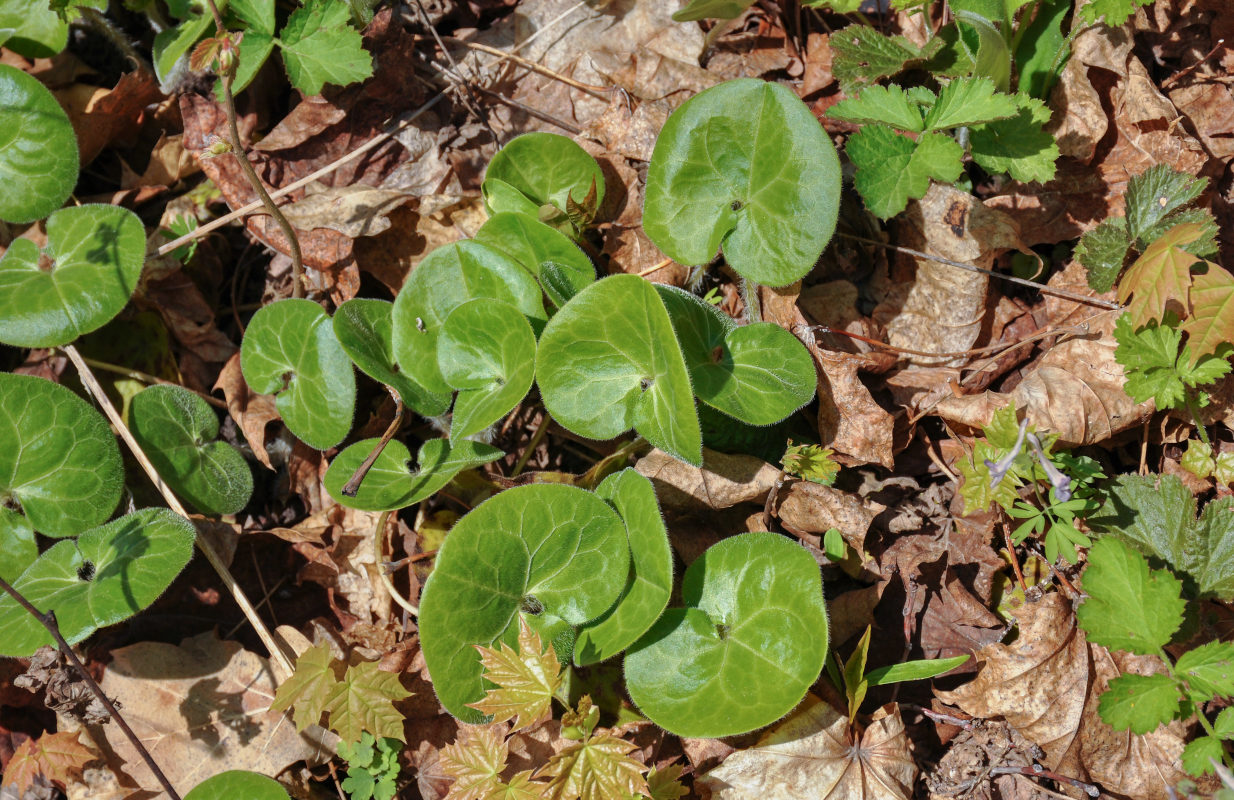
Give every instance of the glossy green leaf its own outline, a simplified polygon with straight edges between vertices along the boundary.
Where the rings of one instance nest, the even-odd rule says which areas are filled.
[[[340,345],[355,364],[365,373],[379,382],[395,389],[408,407],[425,416],[437,416],[448,410],[452,398],[449,393],[434,393],[418,384],[412,375],[403,372],[396,362],[393,347],[393,304],[380,300],[357,298],[344,302],[337,310],[333,318],[333,328]]]
[[[658,136],[648,173],[644,211],[644,231],[665,254],[684,265],[708,264],[721,248],[729,264],[745,278],[772,286],[783,286],[801,278],[812,269],[835,229],[841,181],[839,161],[830,139],[811,111],[786,87],[753,79],[738,79],[705,90],[674,111]]]
[[[531,389],[535,374],[536,337],[528,321],[517,309],[506,303],[478,299],[464,303],[451,312],[442,327],[437,350],[439,367],[447,383],[457,390],[450,430],[451,439],[456,441],[479,433],[511,411]]]
[[[217,440],[220,425],[215,411],[199,396],[181,387],[160,385],[146,388],[133,397],[129,410],[129,427],[134,437],[160,475],[175,492],[205,514],[235,514],[247,504],[253,489],[252,472],[240,452],[229,444]]]
[[[1036,7],[1034,19],[1025,28],[1015,52],[1019,91],[1041,100],[1048,100],[1050,91],[1061,73],[1070,53],[1070,42],[1063,30],[1063,22],[1075,4],[1070,0],[1044,0]]]
[[[453,390],[439,370],[437,354],[438,339],[445,320],[455,308],[472,299],[500,300],[513,306],[530,319],[543,320],[547,318],[543,305],[541,289],[532,276],[515,261],[502,253],[476,241],[466,240],[439,247],[416,266],[394,302],[392,340],[395,356],[402,371],[434,394],[449,395]]]
[[[726,539],[708,549],[685,572],[682,591],[686,608],[670,609],[628,653],[624,662],[629,696],[654,723],[682,737],[721,737],[745,732],[774,722],[798,704],[821,671],[828,648],[828,627],[819,568],[810,553],[783,537],[768,533],[747,533]]]
[[[870,686],[875,686],[931,678],[945,673],[967,662],[971,656],[964,655],[943,659],[928,659],[911,661],[870,670],[864,677]]]
[[[580,626],[602,615],[617,599],[625,585],[630,556],[625,529],[617,513],[593,493],[565,485],[537,484],[509,489],[479,505],[460,520],[447,536],[421,596],[420,634],[423,651],[437,696],[448,712],[467,722],[480,723],[485,716],[466,706],[485,697],[480,657],[473,645],[491,645],[498,640],[515,647],[521,614],[537,630],[551,633],[564,625]]]
[[[690,0],[688,4],[672,15],[673,22],[687,22],[705,19],[734,19],[742,14],[747,8],[753,4],[754,0]]]
[[[49,347],[65,344],[104,325],[123,309],[135,289],[142,270],[145,248],[145,230],[137,215],[119,206],[88,205],[58,210],[46,221],[47,243],[42,250],[29,239],[16,239],[0,259],[0,342],[20,347]]]
[[[773,323],[757,323],[741,326],[714,306],[683,290],[663,285],[656,285],[674,326],[690,375],[695,395],[705,403],[745,423],[756,425],[770,425],[786,418],[813,398],[817,383],[814,361],[805,347],[792,333]]]
[[[125,620],[150,605],[182,570],[192,554],[195,529],[186,519],[166,509],[151,508],[139,511],[83,533],[74,541],[62,540],[43,553],[13,584],[40,611],[54,610],[62,634],[71,645],[84,639],[96,629]],[[55,644],[45,628],[7,595],[0,597],[0,655],[26,657],[42,646]]]
[[[232,770],[220,773],[200,783],[184,796],[184,800],[288,800],[289,795],[277,781],[254,772],[239,770]]]
[[[71,536],[105,521],[117,507],[123,484],[123,468],[119,448],[104,416],[70,390],[42,378],[0,372],[0,498],[15,500],[35,529],[49,536]]]
[[[28,58],[47,58],[55,55],[64,49],[67,43],[68,25],[46,2],[26,0],[0,0],[0,28],[14,31],[2,46]],[[5,128],[0,123],[0,131]]]
[[[289,431],[310,446],[322,450],[334,447],[346,436],[352,426],[356,389],[352,364],[336,337],[329,316],[314,302],[303,299],[285,299],[259,309],[250,321],[242,342],[241,365],[245,380],[255,392],[276,395],[276,406]]]
[[[489,445],[462,439],[452,445],[448,439],[436,438],[424,442],[418,454],[417,466],[413,467],[410,452],[404,444],[396,440],[389,442],[364,479],[355,498],[344,495],[342,489],[377,443],[378,439],[367,439],[354,443],[342,451],[329,466],[323,482],[328,492],[342,506],[370,511],[381,511],[399,509],[421,501],[441,489],[461,471],[491,462],[503,456],[504,452]]]
[[[961,27],[961,42],[969,44],[969,54],[973,61],[972,76],[990,78],[1000,91],[1006,92],[1010,86],[1011,64],[1011,55],[1006,39],[990,20],[982,15],[968,11],[956,11],[955,16]]]
[[[556,229],[524,214],[518,213],[497,213],[476,231],[475,240],[487,245],[508,255],[541,281],[543,288],[555,305],[561,306],[576,293],[595,281],[595,268],[591,261],[571,239]]]
[[[214,27],[213,19],[208,11],[204,10],[173,26],[163,30],[155,36],[152,51],[152,63],[159,81],[166,82],[171,79],[180,59],[185,58],[194,45]]]
[[[583,203],[594,188],[596,208],[602,203],[605,191],[604,175],[595,159],[570,138],[552,133],[534,132],[518,136],[505,145],[491,160],[486,170],[482,190],[485,196],[486,210],[493,214],[503,211],[522,212],[521,208],[507,208],[500,202],[501,197],[493,192],[491,181],[500,181],[513,188],[537,207],[550,204],[563,212],[568,212],[571,198],[575,203]]]
[[[603,661],[618,655],[646,632],[664,611],[671,594],[673,579],[673,560],[666,529],[651,482],[631,467],[606,478],[596,489],[596,494],[615,508],[625,524],[631,555],[629,575],[623,592],[617,603],[599,619],[580,628],[575,646],[574,659],[576,664],[585,665]]]
[[[537,379],[546,408],[557,421],[575,433],[593,439],[610,439],[632,428],[656,446],[682,460],[701,466],[701,434],[687,370],[667,312],[652,284],[634,275],[613,275],[587,287],[562,308],[543,330],[537,357]]]
[[[38,548],[33,529],[28,519],[14,510],[0,506],[0,552],[3,556],[0,560],[0,578],[11,583],[38,557]]]
[[[1173,678],[1166,674],[1141,675],[1137,674],[1123,674],[1110,680],[1108,689],[1100,695],[1098,709],[1101,719],[1114,730],[1121,731],[1129,730],[1134,734],[1143,735],[1172,720],[1180,713],[1181,693]]]
[[[79,167],[79,158],[75,134],[66,114],[51,93],[36,79],[11,66],[0,64],[0,181],[7,189],[0,194],[0,220],[18,223],[27,223],[44,217],[62,206],[76,184]]]

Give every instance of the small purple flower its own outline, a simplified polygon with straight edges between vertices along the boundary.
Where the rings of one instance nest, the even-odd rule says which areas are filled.
[[[995,489],[1006,475],[1015,459],[1022,450],[1028,422],[1026,418],[1020,422],[1018,436],[1015,444],[1009,453],[997,462],[985,458],[984,462],[990,473],[990,488]]]
[[[1029,434],[1028,439],[1038,459],[1047,475],[1059,501],[1066,502],[1070,500],[1072,495],[1071,488],[1071,479],[1056,468],[1044,453],[1039,440],[1035,434]]]

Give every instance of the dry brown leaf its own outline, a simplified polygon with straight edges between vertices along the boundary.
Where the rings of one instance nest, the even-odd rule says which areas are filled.
[[[825,702],[809,695],[801,708],[762,737],[754,747],[733,753],[719,766],[695,781],[714,800],[796,800],[807,797],[823,800],[909,800],[917,770],[911,756],[908,739],[897,705],[891,703],[878,710],[858,742],[854,742],[847,717]]]
[[[219,640],[212,631],[184,640],[179,647],[150,641],[115,650],[100,682],[105,694],[122,702],[124,716],[181,795],[203,780],[229,769],[246,769],[273,776],[298,760],[328,757],[313,727],[298,735],[289,717],[269,710],[275,692],[268,662],[235,642]],[[108,757],[110,766],[128,774],[142,787],[153,789],[158,786],[147,766],[115,725],[89,729]]]
[[[377,235],[389,229],[392,224],[388,213],[411,199],[411,195],[401,191],[361,186],[337,186],[323,188],[281,209],[294,227],[304,229],[329,228],[352,238]]]
[[[95,752],[81,744],[78,732],[45,733],[36,739],[27,739],[16,749],[3,772],[2,785],[15,787],[19,796],[25,794],[39,776],[54,782],[63,787],[82,774],[84,765],[99,758]]]
[[[838,529],[848,544],[863,558],[868,558],[865,546],[866,535],[875,517],[886,509],[883,505],[837,489],[808,481],[793,481],[786,486],[788,492],[779,503],[778,510],[781,521],[795,532],[821,534],[832,528]]]
[[[781,474],[779,469],[754,456],[741,454],[726,454],[703,448],[703,467],[695,467],[679,460],[658,449],[654,449],[636,463],[636,470],[654,482],[661,505],[666,508],[696,509],[700,503],[711,509],[723,509],[745,502],[762,502]]]
[[[240,427],[256,458],[271,469],[275,469],[266,447],[265,429],[268,423],[281,419],[276,407],[274,397],[252,392],[244,380],[240,365],[240,355],[238,351],[224,364],[214,388],[223,390],[229,414]]]
[[[163,95],[153,74],[147,70],[137,70],[122,75],[114,88],[108,89],[79,83],[55,92],[57,98],[65,109],[76,133],[82,166],[89,164],[105,148],[117,141],[127,145],[136,137],[147,106],[162,99]]]
[[[819,370],[818,396],[819,400],[818,423],[821,444],[833,449],[841,456],[840,461],[847,464],[875,463],[890,469],[894,462],[894,417],[876,402],[857,373],[868,362],[865,357],[818,348],[811,333],[805,340]]]

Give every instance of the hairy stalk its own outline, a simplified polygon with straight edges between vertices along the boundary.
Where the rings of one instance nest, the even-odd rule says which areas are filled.
[[[396,408],[394,418],[374,448],[356,470],[341,490],[346,497],[356,497],[362,482],[379,456],[397,432],[402,423],[404,414],[404,405],[400,395],[392,387],[386,387],[396,403]]]
[[[301,299],[304,295],[302,255],[297,235],[285,216],[274,202],[249,160],[240,138],[232,85],[235,69],[233,63],[230,68],[224,68],[219,70],[232,150],[248,181],[261,200],[263,206],[277,224],[287,240],[292,262],[293,297]],[[206,0],[216,23],[216,35],[221,38],[226,36],[227,32],[215,0]]]
[[[0,588],[6,592],[24,609],[40,622],[54,639],[60,652],[78,672],[87,684],[93,694],[97,698],[120,728],[172,800],[180,800],[180,796],[149,752],[121,714],[116,706],[106,695],[84,666],[60,632],[54,610],[41,612],[15,588],[4,579],[0,577]]]
[[[1211,445],[1206,429],[1199,414],[1198,408],[1192,393],[1188,391],[1184,395],[1184,400],[1185,406],[1192,418],[1201,439],[1205,445]]]

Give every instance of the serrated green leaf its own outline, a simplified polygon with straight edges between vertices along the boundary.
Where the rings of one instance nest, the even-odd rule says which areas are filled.
[[[1223,763],[1224,749],[1222,741],[1218,738],[1210,736],[1201,736],[1187,743],[1182,752],[1181,759],[1184,769],[1190,774],[1197,777],[1215,772],[1214,762],[1219,765]]]
[[[549,298],[559,307],[596,279],[595,267],[583,251],[569,238],[556,229],[524,214],[514,213],[496,213],[475,234],[475,240],[506,254],[539,280]]]
[[[270,778],[253,772],[240,770],[232,770],[220,773],[200,783],[185,796],[183,800],[235,800],[239,798],[246,800],[288,800],[289,796],[278,782]]]
[[[1094,24],[1100,19],[1109,27],[1116,28],[1125,23],[1134,13],[1136,8],[1151,5],[1152,0],[1094,0],[1078,10],[1079,16],[1085,23],[1090,25]]]
[[[1181,694],[1173,678],[1167,674],[1140,675],[1136,674],[1124,674],[1110,680],[1109,687],[1099,698],[1099,715],[1106,724],[1118,731],[1130,730],[1134,734],[1143,735],[1173,720],[1180,714]]]
[[[1217,455],[1212,474],[1215,480],[1224,485],[1234,484],[1234,453],[1228,452],[1224,452]]]
[[[747,8],[753,4],[754,0],[691,0],[687,5],[673,14],[672,19],[676,22],[687,22],[705,19],[734,19],[742,14]]]
[[[806,550],[784,538],[770,533],[747,533],[728,538],[711,547],[690,566],[684,575],[682,595],[687,608],[669,609],[624,658],[628,692],[640,710],[659,726],[682,736],[715,737],[745,732],[773,722],[797,705],[820,673],[827,650],[827,622],[818,565]]]
[[[494,461],[505,454],[500,449],[481,443],[463,439],[453,443],[446,439],[436,438],[425,441],[419,451],[416,468],[412,467],[410,452],[404,444],[396,440],[389,442],[365,477],[356,496],[348,497],[342,493],[342,488],[373,449],[379,439],[365,439],[348,446],[331,463],[323,480],[326,489],[339,505],[370,511],[396,510],[417,503],[440,490],[462,471]]]
[[[955,78],[939,92],[937,101],[932,106],[924,121],[924,130],[941,131],[963,126],[971,126],[1009,118],[1019,113],[1020,108],[1014,96],[996,93],[993,81],[988,78]]]
[[[436,416],[448,410],[451,400],[450,393],[434,393],[417,383],[412,375],[401,370],[395,361],[392,338],[393,332],[393,303],[381,300],[356,298],[347,301],[339,306],[332,320],[335,336],[345,352],[360,369],[375,380],[396,390],[406,406],[425,416]]]
[[[542,292],[535,280],[519,263],[502,253],[476,241],[465,240],[437,248],[418,264],[394,301],[392,345],[400,370],[433,394],[449,395],[454,391],[442,375],[438,365],[437,348],[442,325],[453,310],[467,301],[475,299],[498,300],[512,305],[536,324],[548,318],[543,308]]]
[[[1182,623],[1185,604],[1181,596],[1182,584],[1167,570],[1150,568],[1144,556],[1116,539],[1106,538],[1097,542],[1088,552],[1088,566],[1083,577],[1083,588],[1089,597],[1077,608],[1077,618],[1092,643],[1143,655],[1159,653]]]
[[[361,662],[349,666],[341,679],[330,688],[325,697],[325,710],[329,717],[329,727],[338,733],[343,741],[358,742],[365,731],[377,737],[387,737],[406,742],[403,726],[404,716],[393,704],[412,695],[402,685],[397,674],[380,670],[377,662]]]
[[[827,117],[856,124],[885,124],[902,131],[921,132],[924,128],[921,107],[908,96],[899,86],[891,85],[886,87],[875,85],[864,89],[855,97],[843,100],[827,110]]]
[[[1127,229],[1125,217],[1113,217],[1103,221],[1095,228],[1085,233],[1081,238],[1075,250],[1075,256],[1086,269],[1089,286],[1098,292],[1104,293],[1113,288],[1117,279],[1121,273],[1133,243],[1132,239]]]
[[[536,337],[528,321],[517,309],[506,303],[477,299],[463,304],[452,311],[442,326],[437,347],[438,365],[447,383],[457,391],[450,428],[451,439],[455,441],[477,434],[509,413],[526,395],[534,381],[536,357]]]
[[[1175,662],[1174,673],[1188,683],[1193,702],[1207,702],[1216,697],[1234,697],[1234,644],[1226,642],[1213,641],[1187,651]]]
[[[342,663],[334,660],[328,643],[324,642],[306,650],[298,656],[292,676],[279,685],[274,699],[270,706],[272,711],[281,712],[291,708],[296,729],[302,732],[307,726],[319,724],[327,706],[327,698],[331,689],[340,679],[343,669]]]
[[[1024,29],[1014,55],[1017,68],[1019,90],[1043,101],[1048,99],[1050,91],[1060,75],[1070,53],[1070,42],[1062,27],[1067,15],[1073,8],[1073,0],[1045,0],[1036,6],[1034,17]],[[1022,17],[1020,25],[1026,24]]]
[[[520,616],[517,648],[512,648],[504,642],[498,642],[498,649],[477,644],[476,649],[480,653],[485,679],[497,687],[488,689],[484,699],[467,705],[490,717],[491,724],[515,719],[512,730],[520,730],[533,724],[549,713],[552,700],[562,684],[561,666],[551,643],[545,646],[539,634]]]
[[[1216,466],[1211,445],[1196,439],[1190,439],[1187,448],[1180,460],[1180,465],[1198,478],[1205,479],[1211,476]]]
[[[1181,333],[1172,326],[1152,324],[1138,331],[1133,330],[1130,314],[1122,314],[1116,322],[1114,333],[1116,342],[1115,357],[1126,373],[1125,392],[1138,403],[1152,398],[1158,409],[1176,408],[1185,401],[1186,388],[1177,364],[1180,359]]]
[[[161,83],[168,81],[177,67],[177,63],[188,54],[195,44],[213,28],[214,22],[209,12],[203,12],[191,16],[187,19],[158,33],[154,39],[152,49],[152,62],[156,75]]]
[[[52,93],[34,78],[7,64],[0,64],[0,131],[4,131],[4,137],[0,138],[0,179],[7,189],[0,196],[0,220],[23,223],[38,220],[62,206],[77,183],[79,165],[77,139],[68,117]]]
[[[714,86],[694,96],[671,114],[657,139],[647,177],[643,224],[647,236],[668,256],[682,264],[699,265],[712,261],[721,249],[729,265],[746,279],[770,286],[787,286],[811,271],[835,229],[842,176],[831,140],[807,106],[788,88],[754,79],[738,79]]]
[[[666,529],[651,482],[630,467],[606,478],[596,489],[596,494],[614,507],[624,523],[631,553],[630,573],[624,589],[616,604],[595,621],[583,625],[579,630],[574,652],[574,663],[582,666],[606,660],[619,654],[646,632],[665,610],[671,593],[673,580],[673,560]]]
[[[28,0],[0,0],[0,28],[13,31],[2,46],[30,59],[51,57],[62,51],[67,44],[68,24],[44,2],[32,2]],[[62,154],[55,150],[57,161]],[[1,122],[0,129],[7,129]]]
[[[219,429],[218,416],[203,399],[181,387],[160,385],[146,388],[133,398],[129,410],[129,427],[134,437],[158,472],[176,494],[187,500],[200,511],[209,514],[234,514],[247,504],[253,489],[252,472],[240,452],[226,442],[216,441]]]
[[[973,127],[970,136],[971,155],[974,161],[991,173],[1007,173],[1015,180],[1023,182],[1046,182],[1054,177],[1060,151],[1053,136],[1043,129],[1050,118],[1050,111],[1041,101],[1022,95],[1016,95],[1021,110],[1010,118]]]
[[[1200,233],[1194,240],[1180,245],[1185,251],[1204,258],[1211,258],[1216,256],[1218,252],[1217,236],[1219,231],[1211,210],[1204,208],[1183,208],[1175,211],[1141,234],[1137,244],[1146,245],[1165,234],[1172,227],[1183,224],[1199,225]]]
[[[71,391],[46,379],[0,372],[0,497],[17,502],[34,529],[50,536],[71,536],[106,521],[115,509],[123,487],[123,467],[117,442],[103,416]]]
[[[240,40],[236,70],[233,78],[232,89],[234,95],[246,89],[267,61],[274,48],[276,40],[272,35],[248,29]],[[222,92],[221,82],[215,92]]]
[[[904,37],[900,36],[887,37],[868,25],[851,25],[830,36],[830,44],[834,52],[832,69],[843,90],[851,94],[854,88],[873,83],[882,78],[893,75],[909,67],[918,65],[937,52],[943,42],[937,37],[923,50]]]
[[[41,249],[28,239],[16,239],[0,259],[0,342],[19,347],[49,347],[62,345],[103,326],[125,307],[140,278],[145,252],[145,230],[139,218],[132,212],[118,206],[86,205],[58,210],[46,220],[47,244]]]
[[[1234,738],[1234,707],[1227,707],[1219,713],[1213,724],[1215,733],[1221,738],[1228,740]]]
[[[817,375],[813,360],[803,344],[790,332],[773,323],[756,323],[740,326],[716,307],[681,289],[660,284],[656,288],[673,324],[690,376],[695,395],[705,403],[747,424],[770,425],[783,420],[812,399],[817,385]]]
[[[1201,194],[1208,183],[1207,179],[1196,177],[1188,173],[1176,171],[1167,164],[1157,164],[1131,179],[1126,192],[1126,223],[1133,236],[1139,241],[1141,248],[1147,246],[1151,240],[1145,238],[1146,234],[1175,212],[1191,203]]]
[[[33,528],[27,518],[13,510],[0,505],[0,552],[5,556],[0,562],[0,578],[10,583],[14,582],[20,574],[34,562],[38,555],[38,548]]]
[[[701,436],[687,369],[669,317],[655,289],[645,279],[632,275],[613,275],[587,287],[566,304],[549,323],[541,336],[537,358],[537,380],[547,410],[558,422],[575,433],[594,439],[610,439],[632,428],[656,446],[682,460],[699,466],[702,462]]]
[[[349,432],[353,420],[356,388],[352,364],[336,337],[329,316],[313,301],[292,298],[281,300],[259,309],[249,322],[241,345],[241,367],[245,380],[255,392],[276,395],[276,406],[289,431],[311,447],[322,450],[336,446]]]
[[[274,0],[230,0],[226,5],[227,14],[236,18],[242,25],[246,37],[254,32],[274,35],[276,21]]]
[[[945,182],[957,181],[962,171],[963,149],[953,139],[938,133],[924,133],[915,141],[883,125],[866,125],[850,138],[846,145],[846,153],[857,168],[854,183],[868,209],[879,217],[886,219],[905,210],[908,200],[923,197],[929,187],[930,177]]]
[[[967,662],[971,656],[962,655],[949,658],[916,660],[870,670],[864,677],[871,687],[909,681],[927,679],[941,675]]]
[[[975,445],[973,459],[961,458],[956,462],[964,481],[959,491],[964,501],[964,514],[968,515],[987,510],[992,502],[1005,509],[1011,509],[1018,496],[1016,490],[1020,482],[1009,475],[999,482],[997,486],[991,486],[991,477],[989,468],[984,464],[985,460],[997,461],[1000,456],[999,451],[984,442],[979,442]]]
[[[196,530],[186,519],[166,509],[141,510],[81,534],[75,541],[60,541],[44,552],[13,584],[39,611],[55,611],[61,633],[71,645],[84,639],[97,629],[127,619],[151,604],[183,569],[192,553]],[[55,644],[48,631],[7,594],[0,598],[0,656],[27,657],[42,646]]]
[[[361,33],[349,27],[318,29],[295,41],[288,41],[285,29],[279,42],[289,79],[294,87],[306,94],[318,95],[326,84],[343,86],[365,80],[373,75],[372,57],[364,48]]]
[[[520,616],[550,640],[566,626],[586,624],[611,607],[625,585],[630,555],[626,534],[618,514],[593,493],[566,485],[536,484],[506,490],[475,507],[453,527],[439,551],[434,569],[423,589],[419,622],[422,648],[438,699],[452,715],[477,724],[485,717],[467,705],[485,696],[480,658],[472,645],[516,642]]]
[[[509,208],[492,189],[491,181],[499,181],[514,189],[536,208],[550,204],[563,213],[569,212],[570,200],[581,204],[594,189],[594,206],[599,207],[606,191],[603,173],[594,158],[568,137],[544,132],[534,132],[517,136],[494,155],[486,170],[482,187],[487,211],[491,215],[500,212],[525,213],[526,206],[518,202]]]

